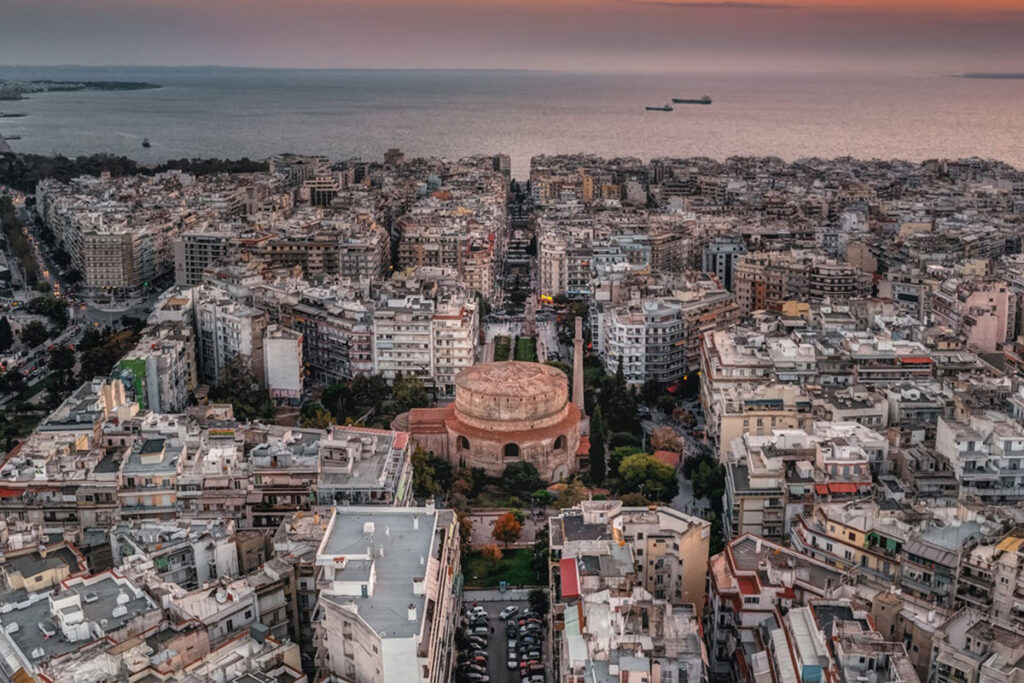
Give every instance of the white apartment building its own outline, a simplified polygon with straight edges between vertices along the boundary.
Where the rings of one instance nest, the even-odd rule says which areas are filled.
[[[267,325],[267,313],[230,300],[214,287],[204,286],[196,289],[195,306],[198,356],[201,370],[200,377],[204,383],[215,384],[228,363],[238,355],[245,358],[258,382],[265,379],[264,369],[263,340]]]
[[[327,676],[355,683],[448,683],[453,677],[455,660],[454,633],[460,610],[458,592],[453,590],[454,577],[459,574],[458,520],[454,512],[430,507],[390,508],[363,506],[335,508],[315,557],[321,572],[319,606],[322,616],[316,632],[318,681]]]
[[[947,458],[960,483],[960,496],[966,499],[976,498],[990,504],[1024,500],[1024,429],[1005,414],[996,411],[986,410],[972,414],[967,422],[938,417],[935,451]]]

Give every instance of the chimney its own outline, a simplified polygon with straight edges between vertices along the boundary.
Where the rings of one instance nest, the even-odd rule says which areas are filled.
[[[417,610],[414,604],[410,603],[408,606],[408,619],[411,623],[417,621]]]

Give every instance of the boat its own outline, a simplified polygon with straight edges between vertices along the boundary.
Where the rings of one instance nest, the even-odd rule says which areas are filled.
[[[9,141],[13,141],[20,140],[22,139],[20,135],[12,135],[8,136],[3,136],[2,140]]]
[[[0,118],[16,118],[25,117],[26,115],[25,113],[11,112],[0,112]]]
[[[145,138],[142,143],[143,148],[150,148],[151,146],[150,140],[147,138]]]
[[[673,111],[673,107],[669,104],[662,106],[647,106],[646,109],[648,111]]]
[[[708,95],[704,95],[699,98],[673,98],[672,102],[678,104],[693,104],[708,105],[712,104],[712,98]]]

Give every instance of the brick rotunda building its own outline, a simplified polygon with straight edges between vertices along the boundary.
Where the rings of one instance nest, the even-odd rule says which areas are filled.
[[[414,445],[449,459],[454,464],[482,468],[490,475],[499,477],[509,463],[524,461],[534,464],[542,478],[548,481],[558,481],[578,469],[578,457],[586,457],[587,453],[580,453],[581,410],[569,400],[568,379],[561,370],[539,363],[511,361],[476,365],[462,370],[455,378],[455,402],[439,408],[415,409],[396,418],[393,428],[409,431]]]

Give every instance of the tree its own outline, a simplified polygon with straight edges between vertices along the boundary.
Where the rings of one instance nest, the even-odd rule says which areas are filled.
[[[231,403],[235,418],[241,420],[247,420],[272,416],[274,411],[267,392],[261,389],[246,357],[242,355],[236,355],[225,364],[215,385],[209,394],[213,401]]]
[[[494,539],[505,543],[506,547],[510,543],[518,540],[521,534],[522,525],[511,512],[506,512],[495,521],[492,533]]]
[[[627,493],[621,496],[621,501],[624,506],[629,507],[642,507],[650,505],[653,502],[641,493],[631,492],[633,493]]]
[[[621,493],[638,492],[654,500],[669,501],[678,494],[678,482],[674,468],[659,461],[649,454],[645,453],[635,453],[622,460],[619,467]]]
[[[392,398],[395,403],[395,408],[400,412],[406,412],[414,408],[420,408],[427,407],[430,403],[429,393],[421,380],[412,376],[396,377],[392,390]]]
[[[574,478],[565,483],[558,495],[556,501],[557,507],[562,509],[574,507],[580,503],[586,495],[585,489],[581,481]]]
[[[493,567],[497,567],[503,557],[503,554],[500,548],[495,544],[489,544],[482,549],[481,553],[484,559],[485,559],[491,563]]]
[[[417,447],[412,456],[413,476],[413,487],[414,495],[419,498],[433,498],[446,493],[452,487],[453,471],[449,461]]]
[[[547,595],[542,589],[534,589],[529,592],[528,597],[531,610],[539,614],[541,618],[547,615],[549,608],[549,603]]]
[[[320,429],[328,429],[334,422],[332,414],[320,403],[315,401],[304,404],[301,411],[301,424],[303,428]]]
[[[508,464],[503,471],[502,484],[506,492],[526,497],[539,488],[543,488],[544,482],[540,478],[537,468],[531,463],[523,461]]]
[[[590,420],[590,451],[589,455],[590,465],[590,475],[593,482],[599,484],[603,482],[607,473],[606,452],[606,430],[600,406],[596,406]]]
[[[635,394],[630,392],[626,382],[621,356],[618,361],[616,372],[606,390],[602,390],[601,404],[605,411],[605,419],[610,429],[615,432],[625,432],[634,434],[639,432],[639,419],[637,415]]]
[[[468,514],[460,513],[458,514],[459,524],[459,530],[460,542],[464,549],[470,546],[472,538],[473,523]]]
[[[21,339],[24,345],[29,348],[33,348],[43,343],[50,338],[50,334],[45,325],[38,321],[31,321],[22,328],[21,333]]]
[[[355,376],[351,384],[351,389],[356,405],[366,408],[377,407],[388,398],[390,392],[387,381],[381,374],[362,375]]]
[[[651,435],[651,444],[654,449],[672,451],[677,453],[682,451],[683,444],[681,440],[672,428],[668,426],[663,426],[655,430]]]
[[[75,381],[74,370],[76,359],[75,352],[64,346],[58,346],[51,352],[50,359],[50,365],[56,376],[56,384],[58,389],[62,391],[69,391],[74,388]]]
[[[344,424],[349,417],[356,417],[356,407],[353,392],[349,385],[342,383],[334,383],[325,388],[321,396],[321,403],[325,409],[331,413],[338,424]]]
[[[608,460],[608,473],[616,477],[620,475],[619,469],[622,461],[634,454],[643,452],[638,446],[620,446],[613,449]]]
[[[9,351],[13,345],[14,339],[12,330],[8,318],[5,316],[0,319],[0,353]]]

